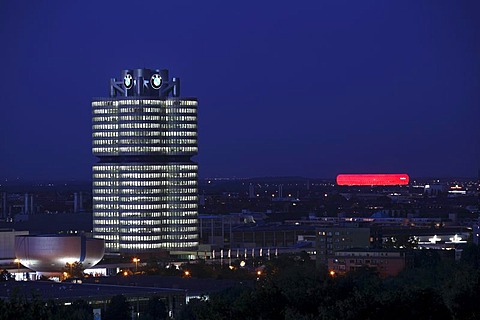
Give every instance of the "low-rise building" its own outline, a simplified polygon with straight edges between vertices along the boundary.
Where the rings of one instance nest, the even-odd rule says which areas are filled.
[[[20,236],[28,236],[29,232],[27,231],[17,231],[13,229],[0,229],[0,262],[7,263],[13,262],[16,257],[15,252],[15,237]]]
[[[357,248],[352,249],[342,250],[335,252],[335,256],[328,259],[328,267],[332,274],[342,275],[350,271],[354,271],[360,268],[364,268],[366,267],[375,269],[381,277],[395,276],[406,268],[413,267],[413,253],[408,251],[396,250],[366,249]]]
[[[293,247],[297,246],[299,242],[310,241],[315,242],[315,226],[289,225],[281,225],[273,224],[271,225],[240,226],[232,229],[232,248],[274,248]]]
[[[334,256],[336,251],[353,248],[362,248],[366,249],[370,247],[371,239],[370,228],[364,227],[336,226],[338,227],[322,227],[316,229],[316,249],[317,255],[316,254],[317,264],[326,264],[329,258]]]

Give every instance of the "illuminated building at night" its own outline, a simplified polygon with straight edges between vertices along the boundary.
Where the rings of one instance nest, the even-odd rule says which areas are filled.
[[[168,70],[135,69],[123,70],[120,80],[112,79],[110,83],[110,98],[93,99],[92,107],[93,154],[100,159],[93,167],[93,231],[95,237],[105,239],[107,253],[144,253],[164,251],[188,251],[195,250],[198,244],[197,216],[198,212],[197,164],[190,159],[197,154],[197,100],[193,98],[180,98],[180,83],[178,78],[169,79]]]
[[[336,179],[338,185],[355,186],[376,186],[399,185],[408,185],[409,181],[409,176],[406,174],[339,174]]]

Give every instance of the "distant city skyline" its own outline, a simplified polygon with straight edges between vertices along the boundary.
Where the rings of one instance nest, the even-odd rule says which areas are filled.
[[[422,2],[412,0],[387,2],[346,0],[332,3],[308,1],[296,6],[288,2],[201,3],[193,1],[166,3],[148,1],[134,7],[125,1],[68,3],[57,1],[25,5],[17,2],[0,3],[0,57],[3,62],[4,83],[0,87],[0,106],[3,115],[0,127],[0,179],[45,181],[90,180],[92,164],[96,161],[91,152],[91,97],[107,96],[108,78],[126,66],[170,68],[171,73],[181,75],[183,96],[197,96],[202,107],[199,113],[199,155],[193,158],[199,163],[199,177],[232,177],[297,176],[334,179],[339,173],[407,173],[412,177],[477,177],[480,166],[480,135],[478,121],[480,117],[480,2],[471,0],[459,2],[446,1]],[[140,12],[144,20],[139,25],[128,23]]]

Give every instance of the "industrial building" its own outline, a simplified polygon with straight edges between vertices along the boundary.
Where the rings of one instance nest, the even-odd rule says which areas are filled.
[[[110,84],[110,97],[94,99],[92,103],[93,154],[99,159],[93,167],[93,232],[95,237],[105,239],[107,253],[157,253],[161,251],[176,252],[192,252],[198,247],[198,199],[197,164],[190,159],[197,154],[197,100],[193,98],[180,98],[180,80],[176,78],[169,79],[168,70],[135,69],[122,71],[121,80],[111,79]]]

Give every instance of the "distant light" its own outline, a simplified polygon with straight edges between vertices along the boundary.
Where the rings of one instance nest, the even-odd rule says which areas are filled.
[[[245,267],[246,264],[245,261],[242,260],[240,263],[241,268],[242,267]]]
[[[435,237],[429,238],[429,241],[434,244],[436,244],[436,242],[441,241],[441,238],[436,235],[433,236]]]
[[[451,190],[449,191],[448,192],[448,193],[453,194],[461,194],[465,195],[466,193],[466,191],[464,190]]]
[[[462,237],[458,236],[460,235],[455,234],[454,237],[448,239],[453,243],[464,243],[467,242],[463,240],[462,242]]]
[[[331,270],[329,273],[330,276],[333,277],[335,276],[335,271]]]

